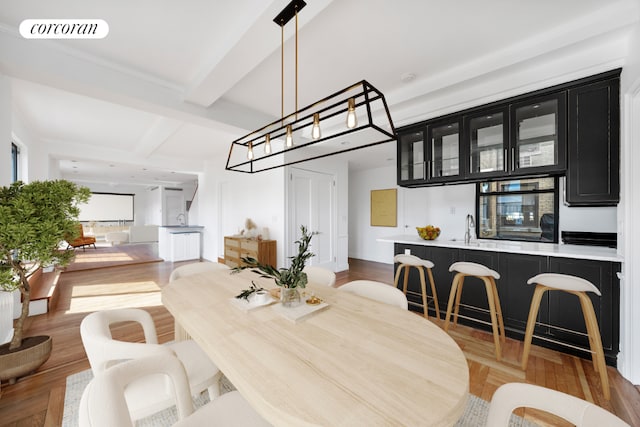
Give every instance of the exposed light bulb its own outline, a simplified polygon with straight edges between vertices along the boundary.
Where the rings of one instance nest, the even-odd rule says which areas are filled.
[[[315,140],[319,139],[321,137],[321,133],[319,119],[319,113],[315,113],[313,117],[313,123],[311,133],[312,138]]]
[[[270,134],[267,134],[265,138],[264,153],[267,154],[271,154],[272,150],[270,139]]]
[[[252,142],[249,142],[248,148],[247,157],[248,160],[252,160],[254,159],[253,146]]]
[[[293,146],[293,142],[292,131],[291,125],[287,125],[286,130],[286,138],[285,136],[286,147],[291,147]]]
[[[351,97],[348,101],[348,111],[347,115],[346,124],[349,129],[354,129],[357,125],[357,118],[355,110],[355,99]]]

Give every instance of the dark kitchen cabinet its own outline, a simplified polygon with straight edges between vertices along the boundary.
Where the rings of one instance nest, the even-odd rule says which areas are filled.
[[[520,175],[561,172],[566,169],[566,93],[564,92],[536,97],[510,105],[511,127],[510,146],[508,151],[509,169],[513,175]]]
[[[435,265],[433,272],[439,300],[441,319],[445,317],[453,275],[448,270],[450,265],[457,261],[478,262],[500,273],[501,278],[496,281],[507,335],[516,339],[523,339],[535,285],[526,284],[528,280],[539,273],[550,272],[574,275],[591,281],[601,291],[602,296],[590,295],[598,321],[606,360],[609,365],[615,366],[618,352],[619,336],[619,281],[616,275],[620,270],[620,264],[614,262],[475,250],[404,244],[395,243],[395,254],[402,253],[408,248],[413,255],[432,261]],[[589,358],[591,354],[582,349],[588,348],[588,339],[578,298],[562,291],[549,291],[544,294],[541,304],[534,333],[534,344]],[[459,323],[490,331],[490,319],[484,283],[477,278],[467,277],[464,283],[461,301]],[[408,286],[410,293],[407,298],[415,303],[421,302],[419,276],[416,269],[411,269]],[[422,313],[422,308],[410,303],[409,309]],[[398,286],[402,290],[402,281]],[[430,312],[430,317],[436,313]]]
[[[420,245],[401,244],[395,243],[395,254],[404,254],[407,249],[414,255],[422,259],[428,260],[434,263],[432,270],[439,304],[440,314],[440,318],[443,318],[446,312],[446,306],[453,276],[448,270],[450,265],[458,260],[458,249],[429,247]],[[417,268],[410,268],[407,297],[410,310],[423,313],[421,295],[421,291],[419,274]],[[427,274],[425,274],[425,278],[427,285],[428,295],[431,292]],[[403,286],[403,276],[398,282],[398,288],[402,290]],[[433,305],[430,305],[429,316],[435,316],[433,309]],[[395,274],[399,264],[395,264],[394,269],[394,276]]]
[[[421,183],[426,179],[425,136],[425,127],[419,126],[398,131],[397,154],[397,181],[399,185],[409,185]]]
[[[572,275],[586,279],[595,285],[601,292],[601,297],[592,292],[588,294],[593,304],[600,331],[604,352],[609,364],[613,356],[618,353],[619,331],[619,281],[616,275],[620,270],[620,264],[608,262],[567,258],[553,258],[549,259],[549,269],[553,272]],[[549,295],[549,324],[557,328],[550,328],[550,336],[563,342],[588,348],[588,340],[583,316],[578,298],[565,292],[551,291]]]
[[[525,331],[531,302],[536,285],[530,285],[526,282],[532,277],[540,273],[548,271],[548,257],[523,254],[500,253],[499,266],[497,270],[501,275],[501,279],[497,281],[498,291],[503,307],[503,316],[506,328],[516,332]],[[538,314],[538,322],[543,324],[548,323],[549,312],[548,295],[544,294]],[[548,334],[548,328],[538,325],[533,332],[537,334]]]
[[[611,206],[619,203],[619,134],[620,130],[619,105],[619,77],[601,81],[568,90],[569,105],[568,114],[569,119],[568,142],[568,162],[566,186],[566,203],[571,206]]]

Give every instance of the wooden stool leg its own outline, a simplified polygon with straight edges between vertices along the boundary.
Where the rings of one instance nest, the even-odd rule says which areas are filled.
[[[589,298],[584,292],[576,292],[580,300],[587,327],[587,331],[590,337],[590,343],[592,344],[591,351],[593,352],[597,367],[597,371],[599,372],[602,386],[603,395],[606,400],[610,400],[610,389],[601,338],[597,321],[591,300]]]
[[[506,335],[504,325],[503,317],[501,309],[501,305],[499,297],[497,290],[497,286],[494,277],[488,277],[492,284],[493,293],[495,306],[497,314],[497,317],[500,335],[503,342],[506,342]]]
[[[423,316],[428,319],[428,306],[426,288],[426,283],[425,279],[424,270],[422,266],[416,266],[419,272],[421,285],[422,302],[423,306]]]
[[[444,331],[448,331],[450,318],[455,298],[456,298],[458,284],[461,274],[459,273],[455,275],[453,280],[447,306],[447,311],[445,317]]]
[[[437,294],[433,277],[432,272],[430,268],[427,268],[428,278],[429,276],[430,285],[432,293],[432,298],[434,302],[435,311],[437,319],[440,320],[439,305]]]
[[[396,272],[394,280],[394,285],[397,289],[399,280],[403,267],[403,264],[400,264],[397,269]]]
[[[536,285],[533,296],[528,317],[524,341],[524,345],[521,369],[526,370],[527,367],[529,354],[531,346],[532,337],[540,304],[543,294],[548,289],[544,286],[540,285]]]
[[[464,283],[465,275],[459,272],[460,276],[457,291],[455,302],[454,313],[454,325],[457,325],[458,321],[459,308],[460,304],[463,287]]]
[[[498,323],[496,309],[496,305],[494,299],[494,288],[491,280],[487,277],[482,277],[483,282],[484,280],[487,295],[491,319],[494,341],[496,357],[497,361],[501,361],[501,345],[500,343],[501,339]]]
[[[410,272],[410,266],[408,265],[404,265],[404,272],[403,287],[403,291],[405,295],[407,294],[408,280]]]

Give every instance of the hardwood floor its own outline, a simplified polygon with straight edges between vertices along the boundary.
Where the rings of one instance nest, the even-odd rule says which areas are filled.
[[[173,339],[173,318],[160,304],[160,287],[166,284],[171,270],[182,263],[159,262],[139,265],[63,273],[59,284],[61,291],[56,309],[50,313],[29,318],[28,335],[47,334],[53,337],[53,352],[49,360],[35,373],[11,385],[3,384],[0,396],[0,426],[57,426],[61,425],[65,388],[65,380],[68,375],[90,368],[78,333],[80,321],[88,312],[122,306],[143,307],[153,314],[161,343]],[[506,382],[527,382],[559,390],[593,402],[614,413],[632,425],[640,425],[640,393],[637,388],[621,377],[615,369],[607,368],[611,385],[611,401],[603,400],[598,374],[594,372],[592,362],[539,347],[533,346],[527,371],[521,371],[519,362],[522,352],[522,342],[508,339],[504,346],[502,363],[495,361],[492,336],[488,333],[460,325],[449,332],[467,356],[470,375],[470,393],[489,401],[497,387]],[[337,285],[351,280],[368,279],[393,283],[393,267],[389,265],[350,259],[350,271],[338,273]],[[569,425],[539,411],[518,409],[517,413],[543,426]],[[124,324],[114,329],[113,336],[131,340],[142,340],[142,332],[138,328]]]

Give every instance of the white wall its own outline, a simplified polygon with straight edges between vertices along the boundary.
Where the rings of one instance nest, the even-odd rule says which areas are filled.
[[[134,225],[158,225],[161,223],[155,222],[148,222],[147,220],[152,209],[152,205],[150,204],[149,191],[144,187],[140,186],[119,184],[114,186],[113,185],[97,183],[90,183],[79,181],[74,181],[79,185],[89,188],[92,192],[109,193],[134,194]]]
[[[625,261],[622,267],[622,277],[620,289],[620,353],[618,359],[618,367],[623,376],[635,384],[640,384],[640,335],[638,331],[640,324],[640,291],[637,286],[640,275],[640,226],[637,219],[640,208],[640,170],[638,166],[640,160],[640,25],[636,25],[629,42],[627,60],[621,76],[622,129],[621,136],[621,202],[619,208],[619,251],[623,254]]]
[[[464,238],[466,214],[475,215],[475,184],[463,184],[418,188],[404,188],[396,186],[396,167],[385,167],[350,173],[349,189],[350,229],[349,257],[387,263],[392,263],[393,251],[393,244],[377,242],[377,238],[400,234],[416,235],[415,227],[432,224],[441,228],[441,234],[439,238],[444,240]],[[613,207],[566,207],[561,202],[559,212],[559,230],[576,231],[617,232],[617,209]],[[398,188],[397,213],[398,227],[371,227],[370,222],[370,190],[388,188]]]
[[[252,175],[241,173],[224,171],[224,158],[217,161],[207,162],[202,179],[199,183],[197,208],[200,225],[205,227],[203,234],[203,258],[214,261],[223,256],[224,236],[236,234],[245,227],[245,220],[250,217],[260,230],[268,228],[269,238],[277,241],[277,258],[278,266],[283,266],[285,258],[284,250],[285,226],[284,172],[282,168]]]
[[[11,121],[12,116],[11,109],[11,84],[9,78],[0,74],[0,186],[8,186],[11,182],[11,140],[12,136]]]

